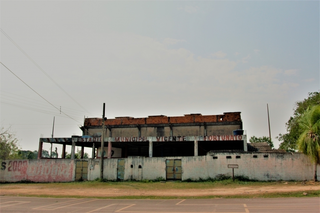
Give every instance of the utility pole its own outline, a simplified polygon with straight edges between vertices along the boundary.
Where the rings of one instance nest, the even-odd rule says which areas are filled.
[[[272,141],[271,136],[270,121],[269,112],[269,108],[267,103],[267,108],[268,122],[269,133],[269,137],[270,141]]]
[[[104,153],[104,146],[105,130],[105,103],[103,103],[103,109],[102,122],[102,126],[101,143],[101,149],[100,166],[100,180],[103,180],[103,169]]]
[[[53,122],[52,133],[51,137],[52,135],[52,139],[54,136],[54,129],[55,121],[55,117],[54,115]],[[52,141],[51,143],[50,154],[50,158],[52,158]]]

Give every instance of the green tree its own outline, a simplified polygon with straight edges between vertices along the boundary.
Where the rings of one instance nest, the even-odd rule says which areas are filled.
[[[42,150],[42,158],[50,158],[50,154],[49,151],[45,150]]]
[[[81,150],[78,150],[75,154],[75,159],[81,159]],[[71,153],[68,153],[66,152],[65,158],[70,159],[71,159]],[[88,153],[84,153],[83,159],[88,159],[89,157]]]
[[[275,148],[274,147],[272,140],[270,140],[270,138],[265,136],[261,137],[252,136],[249,140],[251,144],[252,143],[259,143],[264,142],[268,143],[268,144],[271,148]]]
[[[9,129],[7,129],[1,128],[0,133],[0,159],[4,160],[13,159],[21,159],[21,157],[19,154],[19,149],[18,140],[13,133],[11,133]]]
[[[318,106],[314,106],[303,113],[298,121],[300,127],[302,132],[297,140],[298,150],[305,154],[309,156],[311,160],[315,163],[314,177],[314,181],[317,181],[317,164],[320,164],[320,105],[316,105]]]
[[[309,93],[308,98],[307,98],[302,101],[296,102],[296,107],[295,105],[293,116],[291,116],[286,124],[287,133],[283,134],[279,134],[278,139],[281,142],[279,148],[280,149],[286,150],[288,152],[295,152],[297,149],[297,141],[300,136],[303,132],[299,125],[299,120],[301,116],[307,109],[312,107],[313,106],[320,105],[320,93],[318,92],[313,92]]]
[[[32,152],[33,151],[27,150],[19,150],[19,152],[18,152],[22,159],[37,159],[38,155],[38,152],[36,150]]]

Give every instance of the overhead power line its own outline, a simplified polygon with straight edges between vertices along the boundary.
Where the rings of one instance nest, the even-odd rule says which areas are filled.
[[[49,104],[59,111],[60,111],[60,108],[59,108],[54,105],[49,101],[41,95],[35,90],[24,81],[11,70],[4,64],[1,61],[0,63],[9,71],[17,78],[22,82],[35,93],[39,96]],[[79,123],[81,123],[62,111],[61,112],[61,113],[73,120]]]
[[[7,34],[5,32],[2,28],[0,28],[1,32],[19,49],[36,67],[42,72],[58,87],[71,99],[79,106],[88,113],[91,114],[88,110],[87,110],[79,103],[70,95],[52,78],[32,59],[15,41]]]

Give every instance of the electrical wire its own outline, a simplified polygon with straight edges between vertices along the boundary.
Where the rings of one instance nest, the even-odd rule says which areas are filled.
[[[40,101],[37,99],[32,98],[6,92],[2,91],[1,92],[1,100],[0,102],[5,104],[12,105],[17,107],[22,108],[33,110],[46,111],[46,113],[48,113],[52,111],[52,107],[43,102],[42,100]],[[82,117],[83,115],[83,111],[81,110],[76,110],[71,108],[65,107],[63,107],[63,111],[73,117]],[[53,114],[53,113],[54,112],[50,113]]]
[[[25,82],[11,70],[4,64],[1,62],[0,62],[2,65],[16,77],[30,89],[44,100],[53,107],[59,111],[66,116],[75,121],[79,123],[82,123],[78,121],[73,118],[67,114],[60,110],[60,108],[59,108],[54,105],[49,101],[41,95],[35,90]]]
[[[1,32],[19,49],[36,67],[42,72],[57,86],[71,99],[79,106],[88,113],[91,114],[90,112],[89,112],[79,103],[70,95],[52,78],[33,60],[16,42],[6,33],[5,32],[2,28],[0,28]]]

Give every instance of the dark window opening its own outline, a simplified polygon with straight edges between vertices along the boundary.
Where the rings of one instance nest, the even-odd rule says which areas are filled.
[[[226,159],[231,159],[233,157],[229,156],[226,156]]]
[[[264,155],[264,158],[268,158],[268,155]]]
[[[242,157],[240,156],[236,156],[236,159],[240,159]]]
[[[258,158],[258,156],[257,155],[253,155],[253,158]]]
[[[217,156],[213,156],[213,159],[218,159],[218,157]]]
[[[143,167],[140,165],[137,167],[140,169]]]

